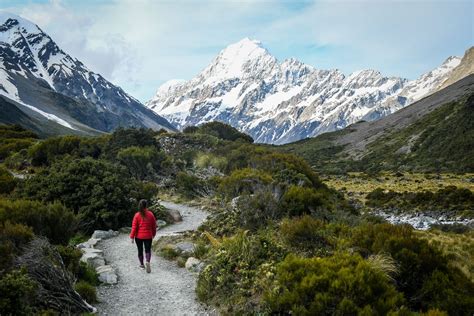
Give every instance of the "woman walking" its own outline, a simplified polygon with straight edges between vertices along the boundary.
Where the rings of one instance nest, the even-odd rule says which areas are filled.
[[[156,221],[155,217],[152,212],[147,209],[147,200],[140,200],[139,205],[139,211],[135,215],[133,219],[132,225],[132,229],[130,235],[131,240],[132,244],[135,240],[138,250],[138,256],[140,264],[140,268],[145,269],[143,253],[143,246],[145,247],[146,265],[146,272],[149,273],[151,272],[150,262],[151,258],[151,250],[152,240],[156,234]]]

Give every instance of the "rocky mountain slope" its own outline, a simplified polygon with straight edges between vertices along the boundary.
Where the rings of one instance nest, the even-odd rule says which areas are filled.
[[[288,59],[280,62],[267,51],[259,42],[247,38],[225,48],[200,74],[188,81],[173,80],[162,85],[147,106],[166,118],[180,128],[216,120],[227,123],[251,135],[257,142],[281,144],[339,129],[361,120],[373,121],[394,112],[435,91],[446,80],[462,60],[458,57],[449,57],[441,66],[413,81],[397,77],[387,77],[374,70],[364,70],[355,72],[347,76],[338,70],[320,70],[294,59]]]
[[[317,169],[323,172],[329,172],[395,170],[408,170],[437,172],[441,171],[460,172],[474,172],[474,164],[472,158],[474,154],[474,73],[451,85],[398,111],[379,120],[370,122],[359,122],[349,126],[342,130],[321,135],[275,148],[296,154],[305,158]]]
[[[148,109],[135,99],[127,94],[119,87],[115,86],[100,75],[90,70],[81,62],[61,50],[55,42],[35,24],[18,16],[0,11],[0,94],[6,103],[29,116],[34,112],[34,120],[42,121],[46,134],[48,123],[58,124],[70,132],[77,133],[89,133],[94,130],[105,131],[110,131],[120,126],[134,126],[173,130],[174,128],[168,121]],[[15,117],[8,117],[2,112],[1,121],[15,121]]]

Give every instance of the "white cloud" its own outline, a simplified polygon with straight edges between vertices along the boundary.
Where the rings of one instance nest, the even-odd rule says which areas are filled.
[[[63,49],[143,101],[151,97],[161,82],[175,78],[190,78],[199,72],[225,46],[246,36],[261,40],[278,58],[296,57],[319,68],[339,68],[347,72],[362,68],[376,68],[393,75],[413,77],[437,65],[450,54],[459,54],[474,42],[472,19],[473,4],[470,0],[462,1],[399,1],[395,0],[385,1],[289,1],[265,0],[195,1],[115,0],[95,2],[91,1],[67,1],[53,0],[48,3],[17,5],[13,10],[38,24],[55,39]]]

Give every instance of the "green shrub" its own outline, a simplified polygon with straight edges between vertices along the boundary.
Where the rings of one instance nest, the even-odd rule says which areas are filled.
[[[162,152],[158,151],[156,147],[152,146],[143,147],[133,146],[118,150],[117,159],[121,164],[125,166],[131,175],[137,179],[142,180],[149,179],[153,179],[155,175],[160,169],[162,161],[165,161],[166,155]]]
[[[117,155],[120,150],[133,146],[144,147],[152,146],[158,148],[158,144],[155,137],[159,134],[151,129],[137,128],[118,128],[113,132],[107,140],[104,150],[105,157],[109,159],[114,159]]]
[[[256,235],[251,235],[246,232],[240,232],[232,237],[224,239],[218,247],[212,250],[209,259],[210,263],[199,275],[196,292],[199,299],[208,303],[213,303],[230,309],[224,312],[228,314],[252,314],[256,312],[254,302],[249,302],[248,298],[252,296],[257,291],[263,291],[263,289],[255,289],[256,280],[261,276],[260,270],[263,265],[267,265],[272,262],[281,260],[285,254],[282,248],[275,243],[268,234],[260,233]]]
[[[193,198],[199,196],[205,195],[209,190],[207,183],[203,180],[191,174],[184,172],[179,172],[176,176],[176,188],[179,193],[188,198]]]
[[[281,218],[280,211],[278,207],[278,202],[272,192],[266,191],[258,191],[251,195],[246,194],[239,197],[236,204],[237,208],[236,224],[243,229],[248,229],[254,231],[267,225],[269,221]]]
[[[79,268],[77,274],[77,276],[78,280],[82,280],[92,285],[99,285],[100,282],[98,278],[98,275],[94,267],[84,262],[79,262]]]
[[[6,194],[10,193],[15,189],[17,182],[7,169],[0,167],[0,194]]]
[[[80,281],[75,284],[75,289],[84,300],[91,304],[96,303],[98,302],[96,288],[92,285],[84,281]]]
[[[327,235],[325,223],[308,215],[306,215],[298,218],[286,219],[280,224],[280,232],[283,238],[290,247],[294,249],[303,251],[304,253],[313,254],[325,254],[328,250],[332,248],[332,244]]]
[[[29,278],[24,271],[18,270],[14,270],[5,275],[0,278],[0,315],[31,315],[34,311],[32,307],[35,303],[37,286],[36,283]]]
[[[49,166],[54,162],[68,156],[79,158],[90,157],[97,159],[102,152],[102,149],[107,138],[105,137],[100,137],[90,138],[68,135],[66,136],[62,136],[52,137],[38,143],[34,146],[30,148],[29,153],[32,165],[37,166]]]
[[[28,148],[35,143],[35,139],[20,139],[12,138],[10,139],[6,139],[0,140],[0,160],[3,160],[12,155],[12,154]]]
[[[370,315],[383,315],[402,306],[404,302],[403,295],[399,293],[384,274],[372,268],[370,264],[357,255],[340,254],[327,258],[300,258],[290,254],[284,261],[277,266],[276,280],[274,285],[266,290],[265,297],[271,313],[280,314],[313,315],[353,315],[357,314]]]
[[[56,246],[56,248],[61,257],[66,268],[74,275],[78,275],[80,268],[80,259],[82,256],[82,251],[72,246],[68,246],[58,245],[60,246]]]
[[[410,307],[416,310],[427,310],[431,308],[443,308],[449,306],[449,311],[454,315],[461,315],[474,308],[474,302],[470,294],[474,290],[473,285],[458,268],[449,265],[448,258],[437,249],[426,241],[416,237],[410,225],[373,224],[367,224],[356,228],[351,238],[352,246],[365,256],[372,254],[387,253],[394,259],[399,268],[399,272],[395,277],[397,287],[405,296]],[[442,303],[437,297],[436,292],[445,294]],[[450,309],[456,305],[455,310]],[[438,284],[431,287],[430,284]]]
[[[221,171],[225,170],[225,169],[227,165],[227,160],[225,157],[219,156],[214,155],[210,153],[198,153],[194,161],[194,165],[199,168],[207,168],[212,167],[216,169]]]
[[[232,141],[237,141],[253,143],[253,138],[250,136],[239,131],[235,128],[227,124],[216,121],[212,121],[214,122],[205,123],[199,126],[186,127],[183,132],[188,134],[197,133],[206,134],[214,136],[220,139]]]
[[[223,178],[220,183],[218,188],[218,192],[224,196],[228,198],[233,198],[243,194],[252,194],[256,192],[264,189],[273,182],[272,176],[269,174],[260,170],[248,168],[235,170],[228,176]]]
[[[23,246],[33,239],[34,235],[30,227],[25,226],[21,224],[17,224],[7,221],[0,224],[0,275],[4,271],[6,271],[12,266],[13,260],[15,256],[20,254]]]
[[[183,257],[178,257],[176,261],[177,265],[182,268],[185,267],[185,266],[187,259]]]
[[[9,200],[0,200],[0,223],[4,223],[7,221],[14,223],[20,223],[31,227],[36,234],[47,237],[52,243],[59,244],[67,244],[73,234],[76,227],[76,218],[72,212],[62,205],[58,203],[44,204],[38,201],[20,200],[11,201]]]
[[[26,180],[20,189],[18,195],[48,202],[58,200],[77,214],[80,221],[80,229],[84,232],[90,232],[95,229],[117,229],[128,224],[134,213],[133,209],[136,204],[136,200],[147,197],[143,186],[128,175],[124,168],[102,160],[96,160],[89,158],[68,161],[61,161],[54,164],[48,169]]]
[[[329,192],[323,189],[318,189],[294,186],[290,186],[288,190],[284,194],[281,201],[281,209],[283,214],[287,214],[289,216],[299,216],[309,214],[321,219],[328,219],[330,211],[334,208],[330,200],[331,197]]]

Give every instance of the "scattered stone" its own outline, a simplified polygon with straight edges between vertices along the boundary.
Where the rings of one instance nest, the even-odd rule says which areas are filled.
[[[80,260],[83,262],[87,263],[93,267],[95,268],[106,265],[105,264],[105,261],[102,255],[102,253],[92,252],[88,252],[84,253]],[[89,248],[83,248],[86,249],[91,249]],[[93,249],[91,250],[95,250],[97,249]]]
[[[181,222],[183,220],[182,217],[182,216],[178,210],[173,210],[167,209],[167,211],[172,218],[174,222]]]
[[[190,271],[199,273],[202,267],[201,265],[201,261],[198,259],[193,257],[189,257],[186,262],[185,264],[185,268]]]
[[[194,243],[188,242],[179,242],[174,246],[175,250],[181,254],[182,255],[189,256],[193,255],[195,248],[195,247]]]
[[[115,231],[111,230],[106,231],[102,230],[95,230],[93,234],[92,233],[92,238],[99,239],[106,239],[114,237],[118,235],[119,233]]]
[[[96,268],[96,273],[97,271],[99,281],[103,283],[110,284],[116,284],[117,282],[117,276],[113,267],[109,265],[104,265]]]
[[[94,246],[102,239],[90,238],[88,241],[78,244],[76,247],[80,249],[87,248],[94,248]]]

